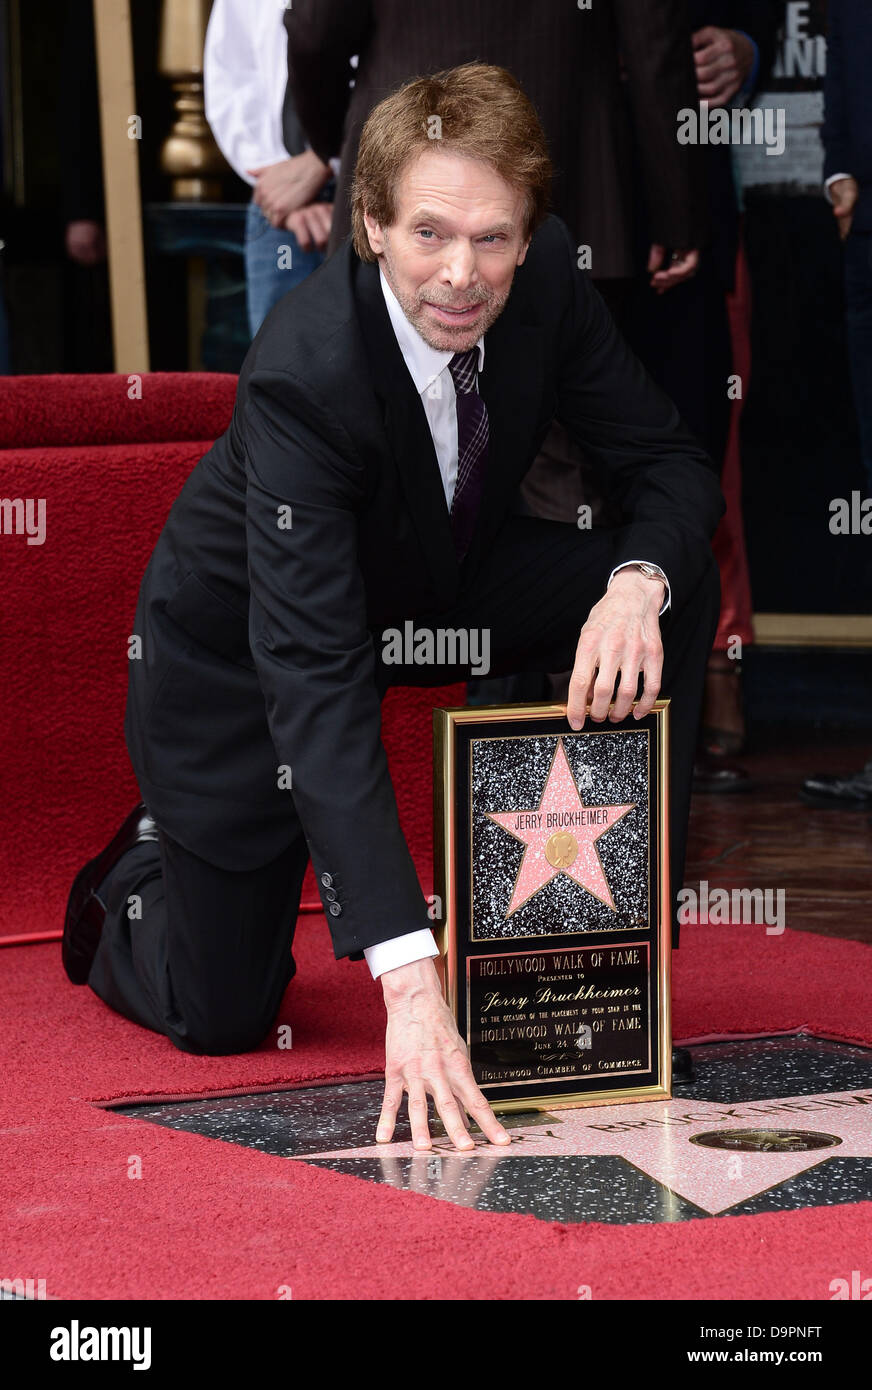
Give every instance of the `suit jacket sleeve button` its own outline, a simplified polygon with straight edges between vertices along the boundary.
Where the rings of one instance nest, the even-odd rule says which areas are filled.
[[[330,914],[337,918],[341,913],[342,909],[338,902],[331,902],[329,909]]]
[[[336,893],[334,889],[327,887],[324,891],[324,895],[325,899],[329,902],[334,902],[336,898]]]
[[[321,876],[321,884],[326,888],[332,888],[333,884],[333,878],[331,874],[325,871]]]

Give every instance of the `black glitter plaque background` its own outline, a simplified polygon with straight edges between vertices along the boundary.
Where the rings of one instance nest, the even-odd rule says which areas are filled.
[[[649,858],[650,794],[649,732],[643,729],[561,735],[567,759],[585,808],[635,802],[635,808],[603,834],[595,843],[616,908],[615,912],[561,871],[507,919],[513,889],[526,846],[489,818],[487,812],[534,811],[539,807],[559,737],[539,734],[476,739],[470,741],[471,933],[473,940],[508,940],[599,931],[648,929],[650,922]]]

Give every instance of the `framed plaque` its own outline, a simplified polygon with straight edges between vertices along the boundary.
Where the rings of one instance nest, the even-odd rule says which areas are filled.
[[[670,959],[671,945],[667,809],[668,701],[658,701],[648,717],[570,729],[563,705],[517,705],[435,710],[435,853],[437,912],[445,994],[467,1046],[475,1079],[495,1111],[534,1110],[670,1097],[671,1091]]]

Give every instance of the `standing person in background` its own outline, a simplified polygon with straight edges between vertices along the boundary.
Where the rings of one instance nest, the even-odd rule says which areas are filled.
[[[703,149],[711,241],[701,255],[698,274],[667,295],[653,293],[641,265],[650,238],[646,208],[638,231],[637,256],[640,266],[634,294],[620,320],[631,345],[663,390],[668,393],[723,475],[726,468],[731,409],[727,380],[739,365],[733,359],[727,296],[734,291],[740,224],[729,145],[707,144]],[[739,662],[730,656],[729,638],[737,634],[745,644],[752,639],[750,589],[744,550],[738,459],[730,455],[728,478],[722,480],[728,507],[714,543],[722,578],[722,614],[707,672],[702,732],[695,770],[695,790],[711,792],[744,791],[752,786],[746,771],[731,760],[745,743]],[[711,108],[739,106],[748,99],[773,62],[776,32],[783,12],[782,0],[689,0],[697,91],[693,103]]]
[[[60,207],[67,263],[64,268],[64,370],[89,373],[113,371],[112,331],[110,315],[100,117],[93,7],[67,0],[63,16],[63,49],[65,60],[60,74],[59,109],[64,113],[59,132],[60,174]]]
[[[244,250],[249,326],[253,337],[275,302],[321,264],[330,231],[332,214],[331,168],[309,148],[298,119],[287,83],[286,33],[282,21],[285,7],[282,0],[214,0],[207,30],[204,57],[205,112],[215,140],[230,165],[254,190],[247,212]]]
[[[825,155],[824,171],[826,195],[831,201],[844,248],[846,329],[854,399],[859,429],[866,490],[872,496],[872,80],[872,11],[867,0],[830,0],[828,15],[827,60],[824,91],[825,113],[822,133]]]
[[[299,117],[315,150],[326,161],[341,151],[335,213],[329,248],[332,254],[350,231],[350,188],[362,126],[373,107],[403,81],[471,60],[495,64],[512,72],[539,113],[555,167],[551,206],[591,254],[587,268],[599,287],[634,274],[633,207],[636,192],[629,171],[629,150],[636,145],[652,233],[651,268],[657,287],[666,289],[693,274],[706,226],[699,150],[676,141],[676,112],[696,99],[686,0],[616,0],[581,10],[575,3],[530,5],[529,0],[441,0],[437,6],[411,5],[405,0],[296,0],[285,13],[289,72]],[[359,58],[352,88],[351,56]]]
[[[872,13],[867,0],[829,0],[823,128],[825,193],[831,203],[844,248],[844,272],[847,343],[867,494],[872,496],[872,84]],[[815,773],[802,782],[800,797],[815,806],[872,811],[872,758],[860,770],[851,774]]]

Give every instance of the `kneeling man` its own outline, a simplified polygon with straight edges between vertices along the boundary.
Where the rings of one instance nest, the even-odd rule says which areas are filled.
[[[364,960],[382,985],[387,1012],[385,1095],[376,1138],[390,1141],[402,1095],[407,1092],[414,1143],[428,1148],[428,1093],[457,1148],[471,1148],[467,1114],[494,1144],[509,1141],[474,1082],[463,1041],[441,996],[427,907],[400,826],[380,731],[380,702],[389,684],[438,684],[467,675],[465,669],[402,667],[384,659],[387,629],[459,629],[487,634],[491,673],[571,669],[569,724],[620,719],[647,714],[660,691],[671,698],[671,865],[674,888],[681,887],[694,745],[704,669],[718,615],[718,582],[709,542],[724,505],[710,461],[626,346],[578,261],[564,224],[545,214],[552,169],[537,116],[513,77],[499,68],[469,65],[406,84],[372,111],[363,133],[353,189],[353,241],[274,307],[245,359],[230,427],[198,464],[171,511],[142,581],[134,631],[143,638],[143,660],[131,663],[125,734],[144,802],[74,882],[65,924],[64,961],[71,980],[89,985],[108,1005],[191,1053],[226,1054],[254,1049],[268,1033],[294,969],[291,947],[304,871],[311,857],[337,956]],[[555,416],[586,450],[623,519],[618,529],[586,530],[518,514],[517,490]],[[141,899],[142,918],[128,919],[128,897]]]

